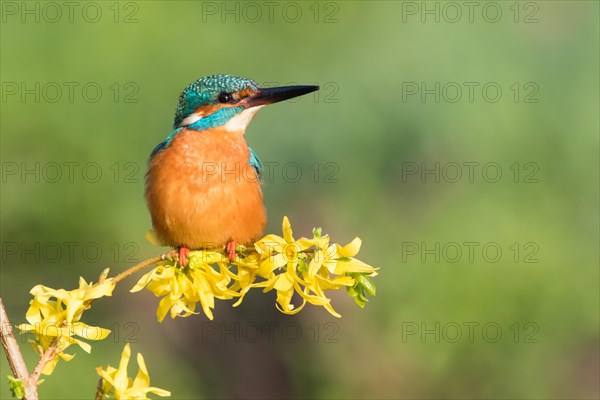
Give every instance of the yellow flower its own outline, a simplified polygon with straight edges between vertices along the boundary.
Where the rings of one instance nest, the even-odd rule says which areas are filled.
[[[213,319],[212,309],[214,308],[214,299],[230,299],[239,295],[228,288],[233,279],[228,269],[227,258],[221,253],[209,251],[192,251],[189,255],[189,263],[187,267],[181,268],[176,265],[161,265],[144,275],[130,291],[135,292],[140,291],[145,287],[158,297],[163,297],[159,303],[157,314],[158,321],[162,322],[169,311],[171,318],[179,317],[186,317],[196,313],[196,304],[200,302],[204,313],[209,319]],[[215,263],[218,267],[218,271],[210,265]]]
[[[248,285],[241,289],[241,297],[233,306],[237,306],[242,302],[245,295],[251,288],[264,288],[263,293],[275,289],[277,293],[276,307],[285,314],[294,314],[300,311],[307,302],[318,306],[322,306],[334,316],[341,317],[330,304],[330,299],[326,297],[325,291],[338,289],[342,287],[352,287],[357,283],[351,274],[358,273],[376,275],[376,269],[354,258],[360,249],[361,241],[357,238],[346,246],[335,244],[329,245],[329,237],[320,235],[320,229],[315,230],[312,239],[302,238],[295,240],[288,218],[284,217],[282,227],[283,237],[271,234],[266,236],[255,244],[256,250],[262,259],[257,274],[266,280]],[[302,299],[302,303],[297,307],[291,303],[294,293],[298,293]]]
[[[104,279],[108,272],[107,268],[101,276],[102,283],[93,284],[93,283],[88,284],[81,276],[79,280],[79,288],[74,290],[68,291],[61,289],[56,290],[42,285],[35,286],[30,292],[36,298],[42,302],[46,302],[49,298],[54,297],[66,307],[66,321],[71,322],[85,310],[89,308],[91,301],[104,296],[111,296],[114,286],[111,279]]]
[[[304,276],[307,281],[312,283],[309,287],[319,295],[326,290],[335,290],[345,287],[349,289],[365,282],[371,283],[369,294],[375,295],[374,286],[371,281],[366,278],[366,276],[377,276],[377,269],[353,257],[359,252],[362,242],[359,238],[355,238],[352,242],[344,246],[334,243],[325,250],[319,249],[311,261],[308,271]],[[325,308],[335,316],[339,316],[328,303]],[[362,296],[363,302],[358,304],[363,306],[366,301],[366,297]],[[363,276],[358,283],[356,278]],[[351,295],[357,300],[355,295],[351,291]]]
[[[103,394],[107,395],[114,394],[116,400],[129,400],[148,399],[147,394],[152,393],[163,397],[172,395],[169,391],[155,387],[150,387],[150,378],[141,352],[137,354],[137,362],[139,366],[138,372],[134,380],[127,376],[127,369],[131,354],[130,345],[126,344],[122,353],[118,369],[108,366],[105,370],[100,367],[96,368],[97,372],[103,378],[102,386]]]
[[[88,340],[103,340],[110,334],[110,330],[85,324],[79,321],[84,310],[88,309],[92,300],[105,296],[111,296],[114,286],[111,279],[104,279],[109,271],[105,270],[101,276],[102,283],[88,284],[84,279],[80,277],[79,288],[71,291],[60,289],[56,290],[42,285],[35,286],[30,292],[34,297],[30,302],[30,306],[26,314],[27,323],[17,326],[23,333],[30,332],[35,335],[35,340],[32,344],[35,350],[42,355],[52,343],[56,342],[57,351],[53,359],[45,366],[43,373],[47,375],[51,374],[60,357],[68,362],[73,356],[63,352],[72,344],[77,344],[88,353],[92,350],[90,344],[74,337],[75,335]]]
[[[295,279],[297,266],[305,256],[302,252],[313,246],[313,243],[303,239],[295,241],[293,237],[293,233],[288,218],[284,217],[282,227],[283,237],[272,234],[266,236],[254,244],[256,250],[260,256],[261,260],[257,274],[266,279],[266,281],[249,284],[242,289],[240,298],[234,305],[234,307],[240,305],[246,293],[252,288],[264,288],[263,292],[267,292],[275,289],[277,292],[277,307],[283,312],[287,314],[294,314],[300,311],[304,306],[307,300],[304,297],[303,302],[300,306],[296,307],[290,302],[296,288],[300,289]],[[274,271],[285,267],[286,272],[278,274]]]

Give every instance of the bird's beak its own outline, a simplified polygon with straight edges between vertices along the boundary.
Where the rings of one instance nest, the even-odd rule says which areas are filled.
[[[252,95],[245,99],[245,106],[248,108],[270,104],[290,99],[296,97],[319,90],[319,86],[283,86],[285,87],[261,88]]]

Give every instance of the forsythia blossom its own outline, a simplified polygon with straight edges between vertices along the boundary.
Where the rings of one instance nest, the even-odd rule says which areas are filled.
[[[189,265],[185,268],[180,268],[175,265],[161,265],[143,276],[130,292],[136,292],[141,290],[145,287],[158,297],[162,297],[157,310],[157,316],[160,323],[170,311],[171,318],[178,316],[186,317],[195,313],[196,304],[200,302],[204,312],[212,321],[213,317],[211,310],[214,306],[215,297],[221,299],[231,299],[239,294],[227,288],[232,281],[231,274],[228,269],[225,255],[216,252],[202,251],[190,253]],[[214,269],[212,265],[216,265],[218,269]]]
[[[105,279],[108,273],[108,268],[101,274],[100,283],[94,284],[89,284],[81,277],[78,289],[67,291],[63,289],[56,290],[42,285],[35,286],[30,292],[34,297],[30,302],[30,306],[26,314],[27,323],[17,326],[23,333],[28,332],[34,333],[36,340],[31,342],[34,348],[38,353],[43,354],[55,340],[57,350],[52,360],[48,362],[42,372],[47,375],[51,374],[60,357],[68,362],[73,356],[63,352],[72,344],[77,344],[88,353],[92,350],[90,344],[74,337],[75,335],[88,340],[102,340],[110,334],[110,330],[85,324],[80,319],[84,311],[88,308],[91,301],[104,296],[111,296],[114,286],[112,279]]]
[[[312,238],[294,238],[288,218],[284,217],[282,226],[283,236],[269,234],[255,243],[254,248],[238,248],[238,255],[234,263],[230,264],[226,255],[218,252],[203,250],[190,252],[189,266],[182,267],[173,261],[157,267],[142,277],[132,291],[138,291],[145,287],[161,299],[157,312],[158,318],[161,322],[170,310],[171,319],[179,316],[186,317],[194,313],[198,301],[208,318],[213,319],[214,298],[227,299],[239,298],[234,306],[240,305],[246,295],[252,288],[262,288],[264,293],[273,290],[277,292],[276,306],[283,313],[296,314],[308,303],[323,307],[334,316],[341,317],[333,308],[325,292],[345,287],[349,293],[361,307],[365,305],[367,293],[375,296],[375,286],[368,277],[377,276],[377,269],[354,258],[360,249],[361,241],[358,237],[345,246],[330,242],[329,235],[322,235],[320,229],[314,229]],[[302,302],[298,305],[291,303],[295,293]]]
[[[139,367],[137,375],[134,379],[129,378],[127,374],[127,369],[131,355],[130,345],[126,344],[122,353],[118,369],[108,366],[105,370],[100,367],[96,368],[97,372],[102,378],[102,394],[106,396],[114,395],[115,399],[120,400],[130,400],[148,399],[147,394],[152,393],[163,397],[172,395],[169,391],[155,387],[150,387],[150,378],[141,352],[137,354],[137,360]]]

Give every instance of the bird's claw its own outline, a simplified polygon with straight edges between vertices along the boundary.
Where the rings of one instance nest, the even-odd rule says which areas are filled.
[[[236,257],[236,243],[235,241],[231,241],[227,243],[226,248],[226,249],[230,262],[234,262]]]
[[[189,248],[182,246],[180,246],[178,250],[178,256],[179,264],[184,267],[187,266],[188,262],[188,257],[190,250]]]

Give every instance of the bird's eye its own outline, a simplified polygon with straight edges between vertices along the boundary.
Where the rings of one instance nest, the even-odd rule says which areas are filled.
[[[221,103],[227,103],[231,101],[232,99],[232,98],[231,94],[223,92],[221,92],[218,96],[218,101]]]

